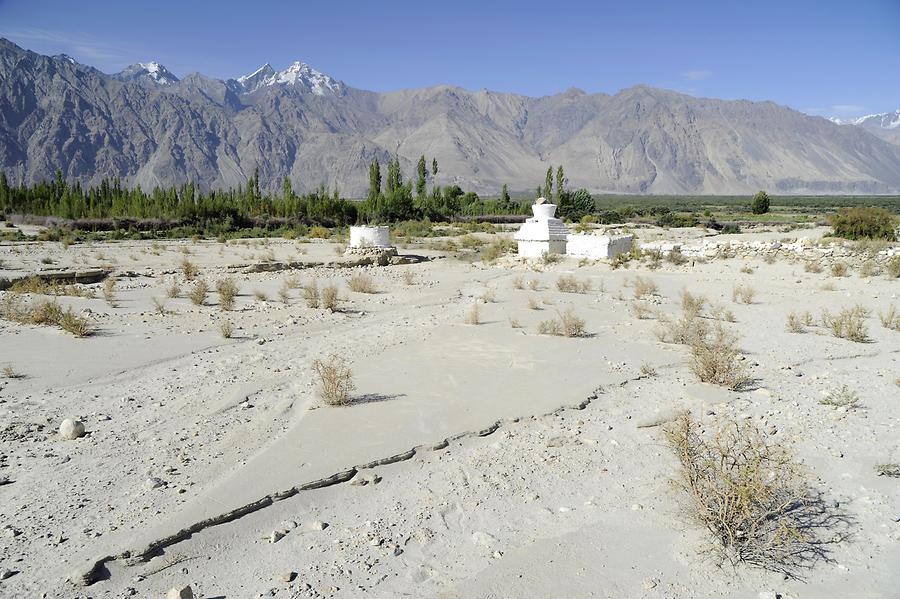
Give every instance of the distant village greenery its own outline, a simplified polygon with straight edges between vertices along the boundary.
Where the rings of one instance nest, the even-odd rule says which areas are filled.
[[[355,224],[405,224],[403,229],[426,229],[430,223],[455,221],[516,222],[531,214],[530,205],[540,195],[558,204],[557,216],[572,222],[610,224],[634,221],[653,223],[665,227],[705,226],[738,233],[740,222],[821,222],[841,207],[878,207],[889,213],[900,214],[900,198],[893,196],[792,196],[770,197],[764,191],[753,196],[705,196],[593,195],[584,189],[570,190],[563,165],[548,168],[534,194],[520,194],[514,199],[505,184],[496,198],[484,198],[457,185],[441,186],[434,183],[439,171],[438,160],[419,157],[413,178],[405,179],[397,156],[384,165],[374,160],[368,170],[369,187],[363,200],[342,198],[337,190],[330,191],[323,185],[309,193],[296,193],[289,178],[284,178],[278,192],[262,191],[257,170],[243,186],[235,189],[202,191],[192,184],[144,191],[140,187],[128,188],[117,179],[103,179],[99,185],[87,187],[65,181],[58,170],[54,179],[29,185],[11,185],[4,173],[0,172],[0,216],[44,221],[50,225],[82,230],[162,234],[168,236],[218,236],[240,232],[249,236],[292,233],[303,236],[310,226],[339,227]],[[877,225],[887,231],[890,218],[883,211]],[[846,227],[855,236],[867,234],[853,225]],[[413,221],[423,223],[424,227],[412,226]]]

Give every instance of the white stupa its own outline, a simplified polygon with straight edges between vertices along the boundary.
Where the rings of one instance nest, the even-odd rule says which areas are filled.
[[[548,202],[545,198],[541,197],[536,200],[532,207],[534,217],[526,220],[514,237],[518,242],[518,255],[522,257],[538,258],[545,254],[565,254],[568,231],[563,221],[555,217],[557,206]]]

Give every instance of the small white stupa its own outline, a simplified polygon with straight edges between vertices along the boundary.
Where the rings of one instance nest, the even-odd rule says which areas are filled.
[[[532,205],[533,217],[526,220],[514,237],[518,243],[518,255],[522,257],[538,258],[545,254],[565,254],[568,231],[563,221],[555,217],[557,206],[548,202],[545,198],[541,197]]]

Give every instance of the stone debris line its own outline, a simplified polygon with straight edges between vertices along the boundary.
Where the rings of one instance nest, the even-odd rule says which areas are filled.
[[[861,257],[861,252],[840,243],[830,243],[826,248],[816,244],[814,240],[808,237],[804,237],[792,242],[770,241],[748,241],[729,239],[706,238],[698,242],[653,241],[640,244],[640,250],[647,252],[658,252],[665,257],[674,252],[690,258],[719,258],[724,257],[759,258],[784,256],[816,261],[827,261],[844,260],[860,264],[870,257]],[[900,256],[900,246],[880,250],[869,258],[881,265],[896,256]]]

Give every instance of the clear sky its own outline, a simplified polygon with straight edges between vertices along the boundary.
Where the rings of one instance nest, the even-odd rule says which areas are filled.
[[[109,73],[132,63],[158,60],[179,77],[196,70],[219,79],[247,74],[268,61],[278,70],[299,59],[353,86],[377,91],[445,84],[537,95],[553,94],[572,87],[609,93],[640,83],[707,97],[770,100],[814,114],[844,117],[900,109],[900,0],[656,0],[508,2],[487,0],[315,2],[159,0],[0,0],[0,35],[41,54],[65,53]]]

